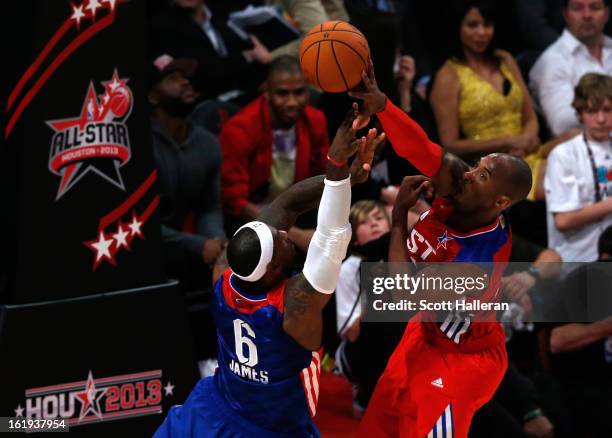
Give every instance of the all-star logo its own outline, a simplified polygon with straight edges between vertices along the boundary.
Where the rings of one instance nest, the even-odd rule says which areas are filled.
[[[448,242],[454,239],[453,238],[448,236],[448,232],[446,229],[442,235],[437,237],[437,241],[438,241],[437,245],[436,250],[442,247],[446,250],[447,248],[447,242]]]
[[[19,401],[17,408],[10,411],[10,415],[23,418],[64,420],[66,425],[73,427],[94,423],[113,421],[149,415],[161,415],[163,400],[174,396],[175,385],[167,378],[165,386],[162,380],[162,369],[148,371],[94,378],[92,371],[88,371],[88,379],[25,389],[25,401]]]
[[[46,122],[53,130],[49,160],[49,170],[61,178],[56,198],[59,199],[90,171],[100,176],[122,190],[126,190],[119,169],[130,160],[131,154],[128,129],[126,123],[131,113],[133,102],[133,97],[130,89],[127,85],[129,79],[120,77],[115,69],[111,80],[100,82],[104,87],[104,93],[97,96],[93,82],[90,82],[79,116],[72,118],[53,120]]]
[[[97,389],[90,370],[88,377],[85,390],[76,394],[77,398],[81,401],[81,408],[79,416],[79,421],[86,417],[88,413],[92,413],[101,419],[102,417],[102,413],[100,405],[100,399],[106,394],[106,388],[102,389]]]

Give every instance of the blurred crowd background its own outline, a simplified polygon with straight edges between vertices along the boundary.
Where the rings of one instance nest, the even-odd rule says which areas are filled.
[[[434,141],[473,165],[483,155],[499,151],[523,157],[533,170],[534,184],[529,197],[509,211],[514,236],[512,261],[523,262],[525,267],[505,275],[502,294],[512,303],[511,311],[501,316],[506,328],[510,366],[495,397],[475,415],[470,437],[612,437],[608,414],[612,411],[612,324],[608,314],[598,321],[587,321],[579,306],[586,306],[580,285],[584,269],[560,270],[558,262],[594,262],[612,259],[612,76],[612,45],[609,1],[597,0],[285,0],[255,1],[147,0],[150,81],[148,91],[155,163],[159,174],[165,267],[168,276],[179,280],[189,310],[190,322],[202,376],[211,373],[215,366],[216,334],[207,306],[211,292],[211,268],[237,227],[257,217],[268,202],[296,181],[324,172],[328,147],[352,100],[346,93],[328,94],[306,83],[298,61],[300,38],[286,44],[264,43],[255,35],[240,36],[228,24],[229,15],[250,5],[275,7],[282,19],[303,34],[315,25],[328,20],[349,21],[368,38],[378,84],[387,97],[418,122]],[[387,259],[389,213],[403,176],[417,172],[385,143],[376,154],[372,175],[367,184],[354,187],[351,219],[353,238],[334,299],[326,309],[325,368],[344,375],[354,387],[353,408],[357,417],[364,411],[376,382],[403,331],[403,324],[362,324],[359,302],[359,270],[361,262]],[[316,212],[301,218],[289,235],[304,255],[316,222]],[[557,307],[571,313],[557,323],[530,323],[542,307]],[[429,207],[425,199],[410,212],[411,224]]]

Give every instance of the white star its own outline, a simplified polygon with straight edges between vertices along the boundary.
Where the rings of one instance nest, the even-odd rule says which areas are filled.
[[[116,233],[112,235],[113,239],[115,239],[116,243],[116,248],[118,249],[122,247],[123,246],[127,248],[128,246],[127,240],[126,238],[129,234],[129,232],[122,228],[121,222],[120,224],[119,222],[117,233]]]
[[[105,3],[106,3],[110,5],[110,10],[113,11],[115,7],[115,4],[116,0],[102,0],[104,4]]]
[[[131,232],[131,236],[138,235],[142,237],[141,229],[142,223],[141,221],[138,221],[136,216],[134,214],[132,221],[128,226],[130,228]]]
[[[163,387],[165,392],[165,396],[172,395],[173,395],[173,390],[175,386],[170,383],[172,382],[168,381],[166,386]]]
[[[102,99],[105,106],[107,104],[110,99],[110,97],[108,93],[105,93]]]
[[[98,241],[91,244],[91,245],[96,251],[96,262],[101,261],[102,257],[106,257],[112,259],[109,249],[112,244],[113,240],[111,239],[107,239],[103,231],[100,231],[99,237]]]
[[[75,20],[78,28],[80,25],[81,19],[86,15],[83,11],[83,4],[78,7],[74,5],[72,5],[73,14],[71,15],[71,19]]]
[[[92,16],[95,20],[96,10],[101,7],[100,2],[99,4],[98,0],[89,0],[89,2],[85,9],[90,11]]]
[[[16,418],[17,417],[23,417],[23,414],[24,408],[21,407],[19,403],[18,408],[14,410]]]
[[[122,84],[117,80],[117,77],[115,76],[112,81],[109,85],[110,89],[114,92],[117,87]]]

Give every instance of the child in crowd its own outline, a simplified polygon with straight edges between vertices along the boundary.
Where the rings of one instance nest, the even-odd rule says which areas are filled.
[[[348,258],[342,264],[336,292],[337,331],[342,341],[336,352],[336,364],[340,372],[353,384],[354,408],[355,416],[360,417],[365,409],[378,379],[384,370],[389,357],[402,335],[406,323],[372,324],[361,323],[360,284],[360,268],[362,262],[371,262],[386,261],[389,247],[390,218],[385,208],[381,203],[371,200],[361,200],[352,206],[349,218],[353,232]],[[412,210],[409,214],[409,223],[411,227],[418,219],[419,213]]]
[[[583,76],[576,87],[573,106],[584,129],[582,133],[556,147],[549,156],[545,180],[548,225],[549,247],[557,251],[565,262],[586,262],[598,260],[597,241],[604,229],[612,224],[612,145],[610,137],[612,130],[612,77],[597,73],[588,73]]]

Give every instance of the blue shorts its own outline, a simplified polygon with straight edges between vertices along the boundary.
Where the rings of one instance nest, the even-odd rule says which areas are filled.
[[[254,437],[269,438],[295,438],[297,433],[280,433],[262,429],[244,418],[231,409],[219,393],[214,382],[214,377],[208,377],[200,380],[196,385],[183,405],[173,406],[162,424],[154,434],[152,438],[186,438],[190,437],[205,438],[219,437],[224,438],[250,438]],[[311,429],[298,436],[317,438],[321,436],[313,423]]]

